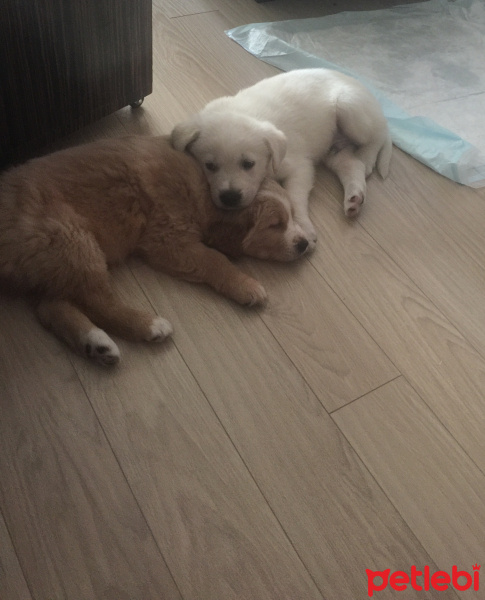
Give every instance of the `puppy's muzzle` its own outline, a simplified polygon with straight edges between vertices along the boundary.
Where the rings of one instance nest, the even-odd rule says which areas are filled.
[[[232,209],[236,209],[240,207],[242,200],[242,193],[238,190],[227,189],[219,193],[219,199],[223,208]]]

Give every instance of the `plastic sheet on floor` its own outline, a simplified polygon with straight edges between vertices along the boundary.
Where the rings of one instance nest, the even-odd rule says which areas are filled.
[[[485,187],[485,2],[481,0],[431,0],[426,2],[372,11],[355,11],[317,18],[245,25],[226,31],[227,35],[256,57],[285,71],[310,67],[332,68],[354,76],[368,86],[378,98],[388,120],[394,144],[443,175],[457,182],[474,187]]]

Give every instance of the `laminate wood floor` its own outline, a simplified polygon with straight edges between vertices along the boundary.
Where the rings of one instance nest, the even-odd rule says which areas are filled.
[[[315,252],[298,263],[281,266],[243,259],[242,266],[260,279],[269,293],[269,306],[260,310],[242,309],[202,286],[173,280],[133,260],[113,273],[116,287],[125,300],[169,318],[176,329],[172,340],[159,347],[121,343],[122,363],[113,370],[100,368],[71,353],[39,325],[25,301],[0,295],[0,600],[363,600],[368,597],[369,571],[410,571],[412,566],[451,573],[453,566],[473,574],[472,565],[485,563],[485,190],[466,189],[443,178],[396,149],[388,179],[370,178],[366,208],[355,223],[343,218],[340,187],[334,176],[320,169],[310,205],[320,239]],[[223,31],[238,24],[322,15],[334,11],[362,8],[356,0],[331,5],[318,0],[277,0],[259,5],[252,0],[154,0],[154,91],[138,110],[125,109],[61,142],[59,146],[130,132],[161,134],[214,97],[234,92],[278,71],[254,58],[226,37]],[[387,587],[374,593],[375,599],[479,599],[485,597],[485,578],[478,591],[417,589],[423,578],[403,592]],[[385,1],[374,0],[366,8],[385,6]]]

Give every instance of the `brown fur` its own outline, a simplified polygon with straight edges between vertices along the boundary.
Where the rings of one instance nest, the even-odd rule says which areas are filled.
[[[120,356],[115,344],[100,328],[130,340],[161,340],[171,332],[170,324],[164,320],[126,306],[116,297],[110,284],[107,266],[124,261],[129,255],[138,254],[153,267],[187,280],[206,283],[224,295],[242,304],[252,305],[264,302],[267,296],[259,282],[240,271],[222,252],[231,256],[247,255],[278,260],[291,260],[305,251],[307,242],[294,226],[282,188],[272,181],[264,184],[256,202],[246,209],[235,212],[222,211],[213,205],[205,176],[194,159],[171,148],[166,137],[131,137],[97,142],[51,154],[7,171],[0,177],[0,278],[22,290],[34,293],[38,300],[37,313],[41,321],[75,349],[104,363],[116,362]]]

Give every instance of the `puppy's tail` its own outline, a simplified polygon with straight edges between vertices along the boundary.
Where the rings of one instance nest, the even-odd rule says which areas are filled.
[[[389,131],[387,131],[387,136],[385,141],[378,154],[376,162],[377,171],[381,176],[384,180],[388,176],[389,172],[390,163],[392,152],[392,140]]]

